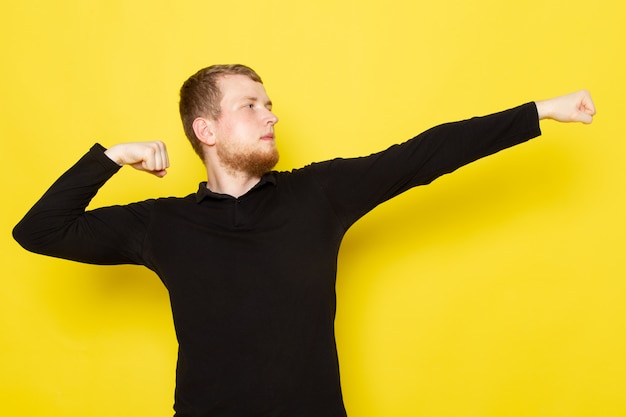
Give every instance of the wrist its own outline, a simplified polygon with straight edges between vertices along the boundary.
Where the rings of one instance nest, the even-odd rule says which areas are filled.
[[[547,119],[552,118],[552,112],[553,110],[549,100],[543,100],[539,101],[536,101],[535,103],[537,110],[539,120]]]
[[[124,164],[123,160],[119,151],[119,145],[115,145],[110,148],[105,150],[104,153],[107,157],[120,166],[123,166]]]

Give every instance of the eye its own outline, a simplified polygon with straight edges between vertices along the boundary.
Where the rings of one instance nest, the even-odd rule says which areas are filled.
[[[248,104],[244,107],[252,109],[254,108],[254,104],[252,103]]]

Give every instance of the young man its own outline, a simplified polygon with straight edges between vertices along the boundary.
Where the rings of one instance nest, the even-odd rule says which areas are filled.
[[[345,417],[334,336],[336,260],[342,236],[354,222],[381,203],[417,185],[425,184],[474,160],[540,135],[539,120],[549,118],[565,122],[591,123],[595,110],[589,94],[583,91],[544,101],[530,103],[496,114],[435,127],[406,142],[367,157],[326,161],[288,172],[271,171],[278,159],[273,129],[278,121],[258,74],[239,64],[205,68],[186,81],[181,90],[180,108],[185,132],[207,169],[207,179],[195,193],[182,198],[163,198],[84,211],[97,190],[125,164],[163,177],[169,165],[165,144],[158,142],[118,144],[107,150],[97,144],[58,179],[14,229],[14,236],[27,250],[77,261],[98,264],[142,264],[154,271],[168,288],[179,345],[175,407],[177,417],[236,416]]]

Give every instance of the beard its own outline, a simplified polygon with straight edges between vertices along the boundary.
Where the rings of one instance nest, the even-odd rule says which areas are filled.
[[[260,177],[269,172],[274,168],[279,159],[279,153],[275,146],[260,146],[255,149],[243,149],[232,144],[218,143],[216,150],[220,161],[225,168],[233,173],[241,173],[255,177]]]

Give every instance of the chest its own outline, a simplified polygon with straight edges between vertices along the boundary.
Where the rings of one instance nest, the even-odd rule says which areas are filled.
[[[344,232],[337,222],[333,212],[323,199],[315,196],[292,198],[283,197],[274,193],[259,193],[253,198],[206,200],[200,203],[185,201],[168,201],[160,203],[155,210],[148,229],[145,250],[146,260],[170,288],[174,286],[188,285],[187,291],[206,291],[205,287],[216,289],[231,288],[265,289],[272,286],[285,287],[333,279],[340,242]]]

